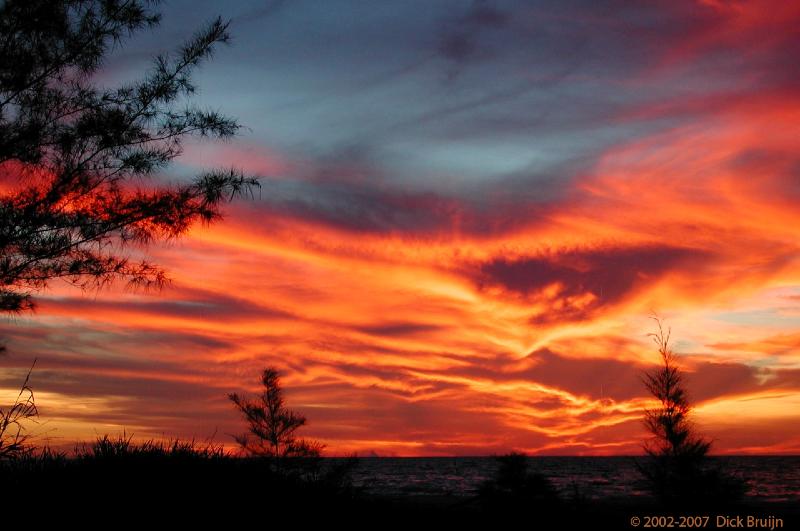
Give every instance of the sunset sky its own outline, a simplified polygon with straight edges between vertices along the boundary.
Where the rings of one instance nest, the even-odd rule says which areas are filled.
[[[305,435],[325,442],[327,454],[478,455],[514,450],[550,454],[636,454],[646,436],[641,420],[648,399],[640,377],[659,360],[651,338],[654,312],[672,329],[673,345],[687,374],[697,428],[713,440],[716,453],[800,453],[800,2],[667,0],[642,2],[302,1],[205,2],[169,0],[159,29],[139,34],[108,58],[97,81],[110,85],[140,77],[152,55],[173,49],[217,14],[230,19],[233,40],[196,74],[197,102],[236,117],[245,128],[231,143],[191,141],[163,179],[187,179],[207,168],[236,166],[263,177],[260,194],[227,206],[225,220],[145,252],[168,270],[173,283],[158,293],[126,291],[124,283],[89,293],[57,283],[38,295],[36,313],[0,318],[0,337],[9,350],[0,360],[0,402],[7,402],[37,357],[31,381],[42,411],[35,433],[57,446],[125,431],[139,438],[210,438],[234,447],[231,435],[245,429],[226,393],[258,390],[260,371],[269,364],[281,369],[289,405],[309,417]]]

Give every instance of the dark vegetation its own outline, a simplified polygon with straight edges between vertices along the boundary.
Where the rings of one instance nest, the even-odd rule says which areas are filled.
[[[302,416],[285,408],[276,370],[267,368],[264,373],[265,390],[263,416],[257,413],[257,403],[234,395],[237,407],[249,414],[253,437],[265,436],[263,452],[260,445],[247,439],[245,456],[226,450],[220,443],[176,440],[135,442],[132,436],[98,437],[94,442],[77,445],[70,454],[32,446],[32,442],[17,434],[34,415],[24,416],[13,408],[5,415],[17,430],[7,437],[9,450],[0,455],[0,499],[10,507],[21,508],[45,500],[51,510],[69,512],[78,507],[98,513],[123,512],[135,520],[146,515],[204,523],[206,517],[224,518],[229,522],[313,510],[306,518],[348,514],[358,499],[358,490],[353,487],[350,474],[357,463],[356,457],[321,460],[321,444],[296,438],[293,431],[306,422]],[[36,411],[31,392],[30,399],[18,399],[17,404],[24,404]],[[130,514],[131,508],[144,505],[145,514]],[[22,391],[30,392],[27,379]]]
[[[355,455],[324,467],[321,456],[324,445],[316,441],[304,439],[297,436],[296,431],[305,425],[307,420],[303,415],[286,407],[278,371],[273,367],[268,367],[263,371],[261,381],[263,390],[254,400],[232,392],[228,397],[242,414],[249,427],[248,432],[233,436],[246,454],[259,459],[276,475],[301,480],[321,481],[326,484],[341,487],[349,484],[349,473],[358,463]]]
[[[297,438],[296,430],[305,425],[305,417],[286,407],[277,371],[269,367],[262,375],[263,393],[252,400],[231,394],[233,404],[242,414],[250,430],[247,437],[235,436],[245,454],[225,450],[219,443],[177,440],[134,442],[132,437],[98,437],[94,442],[77,446],[69,455],[44,448],[35,450],[30,439],[23,449],[0,460],[0,498],[7,507],[20,508],[45,503],[50,511],[74,520],[76,506],[95,514],[126,514],[126,520],[153,526],[154,522],[207,523],[210,519],[224,521],[227,526],[245,522],[290,518],[306,524],[338,522],[354,526],[374,526],[388,523],[504,526],[530,521],[532,529],[577,528],[627,529],[632,515],[658,515],[673,506],[655,498],[590,500],[580,494],[578,484],[573,496],[558,491],[547,477],[535,471],[536,458],[517,453],[497,457],[496,473],[471,497],[432,495],[390,497],[371,495],[354,486],[351,475],[358,462],[355,458],[322,459],[320,443]],[[663,460],[658,452],[654,466],[664,475],[686,481],[682,461]],[[687,508],[695,512],[719,509],[734,510],[733,499],[710,498],[694,490],[706,503]],[[796,509],[770,506],[771,513],[800,518]],[[689,468],[694,479],[708,477],[708,462],[698,469]],[[305,448],[298,452],[286,448]],[[751,510],[765,510],[755,506]]]
[[[530,471],[530,458],[523,453],[511,453],[496,457],[498,465],[496,476],[482,484],[479,490],[479,498],[486,507],[492,510],[512,511],[524,508],[536,508],[547,510],[553,509],[561,503],[557,491],[548,479],[543,475]]]
[[[647,458],[639,462],[639,468],[646,480],[647,486],[656,497],[669,506],[696,506],[723,505],[737,501],[744,493],[744,483],[711,463],[708,457],[712,442],[699,434],[689,417],[691,406],[685,384],[685,377],[669,344],[671,331],[664,329],[660,320],[656,319],[657,332],[650,334],[658,349],[661,366],[643,376],[644,386],[658,402],[658,407],[645,412],[644,424],[653,437],[643,445]]]
[[[146,244],[179,236],[195,223],[218,220],[224,202],[250,193],[259,183],[235,169],[210,170],[187,182],[164,183],[157,174],[182,151],[182,141],[191,136],[228,139],[240,129],[235,119],[191,105],[193,70],[229,39],[226,21],[214,20],[173,54],[156,57],[150,71],[139,81],[112,88],[98,85],[93,77],[112,51],[134,34],[158,24],[157,2],[138,0],[10,0],[0,3],[0,313],[33,309],[33,295],[58,278],[87,289],[121,278],[136,286],[161,286],[168,277],[158,266],[132,256]],[[167,516],[185,523],[215,517],[226,521],[253,520],[266,526],[322,520],[371,523],[376,527],[401,521],[498,524],[500,520],[527,521],[533,529],[607,524],[626,529],[633,505],[589,505],[578,491],[571,500],[559,495],[547,478],[531,470],[531,459],[519,453],[498,457],[497,475],[483,484],[476,497],[466,500],[385,499],[365,496],[350,482],[355,459],[324,460],[321,444],[297,436],[307,419],[286,406],[277,370],[267,367],[262,376],[263,392],[253,399],[234,393],[228,396],[247,423],[247,432],[235,437],[245,455],[226,452],[219,443],[175,440],[136,442],[130,437],[102,436],[68,454],[34,446],[29,427],[39,416],[28,374],[12,404],[0,407],[0,518],[22,517],[34,522],[46,512],[66,521],[113,511],[127,522],[163,523]],[[706,459],[712,443],[697,434],[688,417],[691,408],[680,369],[661,324],[655,338],[663,365],[643,378],[646,387],[661,406],[646,412],[646,426],[653,435],[639,468],[659,503],[703,507],[736,501],[743,486]]]
[[[355,493],[347,481],[346,475],[338,474],[335,463],[327,467],[331,470],[316,477],[301,477],[276,472],[268,461],[261,458],[235,456],[217,444],[183,441],[134,443],[130,438],[103,436],[92,443],[79,446],[72,455],[47,451],[25,454],[13,460],[0,461],[0,497],[8,507],[45,506],[62,520],[80,520],[76,514],[83,514],[90,521],[114,512],[126,522],[141,522],[149,525],[162,524],[168,519],[183,522],[202,522],[209,518],[223,518],[227,521],[274,518],[306,508],[323,514],[343,514],[352,509]]]
[[[0,404],[0,461],[14,459],[27,455],[32,452],[34,448],[29,442],[31,435],[28,431],[29,426],[38,416],[38,409],[35,402],[35,396],[29,384],[32,370],[32,366],[13,402],[7,406]]]
[[[229,41],[228,23],[217,18],[171,55],[156,56],[150,69],[140,80],[108,89],[94,78],[111,52],[140,30],[152,28],[159,23],[159,14],[152,9],[158,2],[139,0],[6,0],[0,4],[0,311],[15,312],[33,308],[33,294],[58,278],[84,288],[98,287],[119,277],[136,286],[160,286],[168,280],[164,271],[146,260],[134,259],[129,249],[181,235],[196,222],[212,222],[220,217],[223,202],[249,193],[259,183],[234,168],[210,170],[187,182],[165,183],[158,173],[182,152],[183,141],[190,136],[227,139],[241,128],[234,119],[192,104],[190,97],[197,90],[190,79],[195,68],[212,55],[217,45]]]
[[[301,459],[312,460],[318,459],[324,446],[319,442],[302,439],[296,435],[296,431],[306,424],[307,419],[302,415],[286,407],[278,371],[271,366],[263,371],[261,382],[264,389],[256,399],[249,399],[236,393],[230,393],[229,398],[244,417],[249,427],[248,432],[234,437],[244,450],[249,454],[266,458],[277,468],[288,461]]]

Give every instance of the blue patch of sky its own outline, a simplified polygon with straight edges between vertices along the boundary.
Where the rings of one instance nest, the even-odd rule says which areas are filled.
[[[672,86],[650,91],[618,84],[618,78],[647,61],[646,55],[624,46],[626,36],[603,27],[587,32],[586,23],[569,17],[569,9],[542,3],[497,2],[489,4],[513,14],[499,26],[470,22],[468,15],[477,3],[465,0],[442,2],[258,1],[229,3],[180,1],[163,3],[163,26],[134,40],[117,55],[124,60],[112,74],[120,79],[135,78],[149,55],[172,49],[218,13],[232,19],[233,46],[221,47],[213,59],[196,72],[197,104],[237,117],[245,128],[240,139],[248,145],[260,145],[285,157],[323,165],[338,155],[352,150],[374,154],[371,161],[381,178],[391,178],[394,186],[410,190],[438,190],[453,195],[474,194],[474,187],[528,172],[534,184],[544,177],[551,183],[561,179],[566,187],[574,174],[560,172],[577,158],[598,154],[611,145],[674,122],[633,123],[610,120],[621,109],[657,98]],[[455,33],[463,36],[475,50],[462,57],[442,52],[440,42]],[[193,164],[178,162],[166,174],[181,177],[193,174]]]

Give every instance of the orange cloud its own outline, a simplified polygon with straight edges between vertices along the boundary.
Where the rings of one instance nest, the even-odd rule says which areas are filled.
[[[649,312],[658,311],[674,326],[677,352],[682,353],[699,426],[715,437],[721,452],[797,452],[800,433],[795,413],[800,395],[796,297],[775,302],[775,290],[797,295],[800,285],[798,169],[800,165],[800,100],[796,86],[758,70],[750,81],[632,105],[613,119],[622,124],[657,124],[634,139],[613,144],[544,202],[491,190],[478,197],[404,188],[370,176],[362,166],[341,161],[329,172],[273,150],[248,147],[186,152],[186,165],[234,163],[254,172],[300,175],[270,179],[260,200],[232,207],[229,218],[219,225],[193,230],[185,240],[148,251],[174,275],[174,285],[155,295],[116,290],[82,295],[60,285],[41,295],[38,314],[1,325],[12,355],[0,359],[0,365],[16,369],[0,378],[0,390],[12,390],[29,358],[40,358],[32,384],[44,393],[43,416],[55,418],[64,438],[93,437],[96,428],[132,428],[142,436],[204,436],[239,432],[240,422],[224,396],[231,391],[256,388],[258,372],[269,363],[283,370],[289,404],[309,416],[308,435],[322,439],[334,454],[353,451],[403,455],[486,454],[514,449],[545,453],[615,454],[638,452],[645,433],[639,419],[649,402],[638,376],[657,360],[647,336]],[[787,2],[775,4],[776,12],[739,3],[706,2],[702,19],[637,82],[643,86],[715,60],[731,46],[737,51],[770,32],[776,36],[758,44],[752,53],[780,55],[798,11]]]

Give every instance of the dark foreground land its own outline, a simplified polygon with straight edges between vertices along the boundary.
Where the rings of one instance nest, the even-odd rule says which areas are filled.
[[[61,527],[67,524],[102,528],[123,526],[138,529],[185,528],[191,525],[208,525],[224,529],[256,524],[261,528],[298,528],[342,526],[375,529],[440,525],[492,529],[740,529],[800,529],[800,506],[795,502],[766,502],[746,498],[709,503],[687,500],[666,504],[647,497],[593,499],[565,496],[549,489],[546,483],[531,483],[517,491],[490,486],[477,494],[379,495],[351,484],[351,471],[357,462],[345,460],[311,460],[279,465],[264,459],[231,457],[216,449],[176,445],[172,447],[124,448],[107,440],[70,457],[49,454],[0,462],[0,529],[15,521]]]

